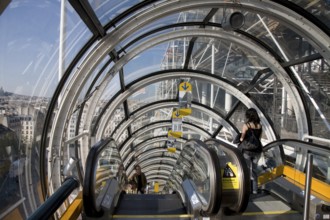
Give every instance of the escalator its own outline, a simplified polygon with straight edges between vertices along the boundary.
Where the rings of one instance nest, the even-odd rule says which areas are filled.
[[[221,196],[221,189],[217,183],[221,183],[221,177],[217,171],[220,170],[220,164],[213,149],[208,148],[202,141],[194,140],[189,141],[185,144],[169,178],[169,184],[173,190],[172,192],[164,192],[161,194],[130,194],[122,193],[120,189],[120,183],[114,178],[102,179],[102,174],[105,170],[104,166],[99,166],[100,162],[100,155],[104,155],[104,150],[111,151],[113,156],[116,148],[111,139],[105,144],[99,144],[91,149],[87,159],[86,169],[86,173],[83,193],[84,215],[87,219],[194,219],[203,216],[215,216],[218,212],[220,208]],[[111,159],[108,164],[115,164]]]
[[[248,203],[245,209],[238,212],[235,212],[224,208],[218,215],[219,219],[245,220],[254,219],[294,220],[307,219],[330,219],[330,159],[330,151],[327,147],[297,140],[283,139],[267,144],[264,148],[265,161],[258,166],[258,184],[260,189],[258,195],[249,195]],[[235,148],[228,143],[218,140],[205,142],[212,145],[216,149],[220,149],[220,146],[228,148]],[[310,174],[310,189],[306,188],[307,182]],[[308,155],[313,155],[314,160],[310,161]],[[310,191],[310,197],[305,198],[305,194],[309,194]],[[223,158],[229,156],[222,153]],[[309,165],[311,167],[309,172],[308,169]],[[223,188],[223,194],[225,193]]]
[[[203,142],[198,140],[191,140],[186,142],[161,194],[121,194],[121,183],[116,180],[112,167],[121,162],[115,142],[110,138],[99,142],[92,147],[87,159],[86,166],[85,180],[82,194],[83,200],[83,208],[81,212],[83,219],[200,219],[205,216],[209,219],[238,219],[242,220],[255,219],[302,219],[306,216],[310,219],[330,219],[330,151],[327,147],[295,140],[279,140],[266,145],[264,149],[266,167],[260,166],[258,182],[261,192],[257,195],[251,195],[249,173],[244,158],[238,149],[226,142],[214,139]],[[30,219],[41,219],[35,216],[52,216],[62,202],[57,199],[50,199],[33,214]],[[69,179],[70,186],[68,192],[77,187],[77,180]],[[70,194],[64,195],[62,188],[51,197],[60,195],[62,201]],[[311,189],[305,189],[305,180],[310,178]],[[310,196],[307,204],[305,199],[305,192],[310,192]],[[307,158],[303,155],[314,155]],[[63,215],[64,220],[70,218]],[[63,189],[68,187],[63,183]],[[47,206],[53,209],[45,208]]]
[[[120,199],[118,205],[113,214],[113,219],[169,219],[190,219],[193,215],[188,214],[182,200],[178,194],[145,194],[141,195],[137,194],[123,194]]]
[[[277,196],[272,194],[264,188],[264,185],[259,185],[261,189],[257,195],[251,194],[251,182],[248,174],[249,172],[244,158],[238,149],[227,143],[220,140],[210,140],[205,142],[212,148],[217,150],[218,156],[221,163],[229,164],[236,169],[234,170],[234,174],[240,176],[238,180],[243,182],[235,183],[232,179],[233,185],[222,186],[223,192],[222,190],[223,195],[234,196],[237,198],[232,205],[221,210],[218,215],[218,219],[238,220],[266,219],[264,218],[283,220],[287,219],[294,220],[303,219],[301,213],[293,209],[284,202],[280,200]],[[281,152],[276,152],[274,163],[279,161],[275,158],[280,158]],[[241,168],[241,172],[236,164],[245,164]],[[245,185],[246,189],[242,189]],[[259,171],[260,175],[263,173]],[[281,148],[277,148],[278,151]]]
[[[249,210],[250,184],[248,170],[244,159],[239,151],[235,148],[227,144],[217,140],[209,140],[205,142],[198,140],[191,140],[186,142],[163,190],[162,194],[126,194],[120,192],[120,183],[114,178],[98,180],[104,176],[102,173],[106,172],[106,168],[102,165],[100,161],[104,162],[99,155],[104,155],[105,148],[113,153],[110,155],[117,155],[115,146],[111,140],[104,144],[100,144],[92,148],[90,152],[93,156],[89,155],[87,161],[93,161],[86,164],[86,174],[84,186],[89,186],[88,189],[84,187],[83,197],[84,199],[84,214],[87,219],[196,219],[204,217],[211,219],[218,219],[238,216],[245,211]],[[108,164],[116,164],[111,158]],[[103,146],[103,150],[95,148]]]
[[[168,179],[167,186],[161,194],[120,194],[120,183],[114,178],[110,168],[115,164],[121,162],[117,149],[112,140],[108,140],[92,148],[90,154],[94,152],[94,156],[88,156],[86,167],[86,172],[83,195],[84,213],[87,219],[194,219],[204,217],[211,219],[256,219],[260,218],[281,219],[288,219],[292,220],[303,219],[303,214],[307,209],[310,219],[330,219],[329,203],[330,199],[329,150],[325,147],[310,143],[294,140],[280,140],[269,144],[264,147],[264,154],[267,159],[264,166],[260,166],[258,182],[261,191],[256,195],[251,195],[249,171],[244,158],[239,150],[228,143],[220,140],[212,139],[204,142],[197,140],[191,140],[186,142]],[[303,156],[307,152],[314,155],[310,205],[305,209],[304,204],[304,183],[306,176],[307,159]],[[110,152],[111,158],[106,160],[103,156],[105,151]],[[173,189],[175,193],[170,192],[169,189]]]

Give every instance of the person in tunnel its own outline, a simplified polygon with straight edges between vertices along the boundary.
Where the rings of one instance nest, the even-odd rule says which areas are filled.
[[[260,140],[262,132],[262,126],[260,123],[260,119],[257,112],[255,108],[249,108],[245,114],[246,120],[242,128],[239,147],[241,149],[250,171],[250,175],[252,182],[252,193],[257,195],[258,191],[258,178],[257,174],[258,162],[261,156],[262,150],[262,145]]]
[[[139,165],[135,165],[135,167],[134,167],[136,172],[133,176],[132,179],[137,185],[137,193],[139,193],[144,194],[146,190],[147,182],[147,180],[145,174],[141,171],[141,167]]]
[[[116,178],[119,183],[120,187],[122,191],[122,193],[126,194],[127,184],[128,186],[128,180],[124,169],[124,165],[122,164],[121,163],[118,167],[118,171],[116,175]]]

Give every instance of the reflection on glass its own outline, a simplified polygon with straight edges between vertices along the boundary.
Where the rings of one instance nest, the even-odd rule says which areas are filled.
[[[107,180],[111,178],[116,176],[118,169],[120,163],[121,165],[121,161],[116,147],[114,146],[108,145],[110,146],[105,147],[102,152],[98,155],[97,161],[97,166],[95,175],[97,176],[95,178],[96,182],[95,186],[95,190],[96,198],[106,184]]]
[[[330,184],[330,155],[324,155],[314,154],[313,159],[313,177],[317,179],[327,183]]]
[[[284,154],[285,155],[284,160],[284,165],[287,165],[291,167],[295,168],[296,160],[297,156],[297,152],[294,147],[287,146],[283,146]]]
[[[185,179],[189,179],[193,181],[195,189],[203,204],[204,205],[208,205],[209,200],[210,196],[210,178],[209,161],[206,160],[207,156],[197,147],[190,145],[185,145],[182,150],[181,154],[177,160],[176,164],[169,179],[174,179],[180,185]]]
[[[161,66],[159,63],[162,59],[164,55],[166,45],[163,44],[149,49],[140,54],[132,60],[129,61],[124,67],[124,75],[125,83],[126,85],[139,78],[147,75],[154,72],[161,70]]]
[[[95,0],[89,0],[89,2],[94,10],[95,10],[96,15],[100,21],[102,25],[106,24],[128,8],[133,6],[138,3],[142,1],[140,0],[101,0],[103,1]]]
[[[170,120],[172,116],[172,108],[161,108],[160,110],[150,111],[144,114],[134,120],[134,122],[130,124],[132,131],[133,132],[134,132],[139,129],[151,123],[152,123],[165,120]],[[154,132],[154,136],[157,136],[163,133],[163,130],[161,129],[155,129]],[[133,103],[133,108],[135,108]],[[166,133],[167,135],[167,130]]]

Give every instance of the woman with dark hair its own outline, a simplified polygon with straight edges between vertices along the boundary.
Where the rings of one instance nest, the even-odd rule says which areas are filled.
[[[252,193],[257,195],[258,185],[258,180],[257,171],[258,161],[261,155],[262,151],[262,145],[260,141],[261,136],[262,132],[262,126],[260,123],[260,119],[257,112],[255,108],[249,108],[245,114],[246,118],[246,122],[244,124],[242,128],[240,140],[241,144],[239,146],[241,149],[244,157],[250,170],[250,174],[252,182]]]

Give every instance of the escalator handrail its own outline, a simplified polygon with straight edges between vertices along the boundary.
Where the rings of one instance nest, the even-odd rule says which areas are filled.
[[[240,191],[238,203],[235,207],[236,208],[228,207],[230,210],[238,213],[244,211],[248,205],[250,192],[250,175],[245,175],[250,172],[247,166],[244,158],[243,155],[239,149],[228,143],[224,141],[217,139],[210,139],[205,141],[206,144],[211,143],[215,143],[224,147],[235,155],[236,158],[241,165],[241,174],[244,175],[241,181],[240,182]]]
[[[67,177],[69,178],[66,178],[62,185],[36,210],[33,214],[28,217],[28,220],[47,220],[51,218],[51,217],[68,197],[72,192],[72,191],[78,187],[79,187],[79,182],[76,178],[72,177]]]
[[[330,154],[330,149],[329,147],[313,143],[295,139],[281,139],[269,143],[267,144],[263,147],[263,151],[266,151],[273,147],[281,145],[286,145],[294,147],[298,147],[306,149],[313,152],[323,153],[325,152],[329,154]]]
[[[212,216],[213,215],[217,214],[220,208],[221,202],[221,176],[219,172],[220,168],[220,164],[216,153],[213,149],[207,147],[205,143],[199,140],[194,140],[194,139],[186,142],[184,146],[188,145],[189,144],[193,146],[198,146],[198,147],[203,154],[207,157],[208,167],[209,169],[210,167],[210,195],[209,200],[206,206],[203,203],[202,207],[202,210],[203,214]],[[185,147],[182,148],[185,149]],[[184,151],[183,149],[182,152]],[[220,183],[220,188],[219,186]]]
[[[83,203],[85,214],[90,217],[97,217],[102,216],[103,212],[100,207],[97,206],[96,203],[95,186],[96,188],[96,172],[99,154],[109,145],[107,144],[112,144],[116,146],[115,141],[111,138],[106,138],[108,139],[103,139],[98,142],[91,148],[87,157],[86,164],[85,175],[83,187]]]

